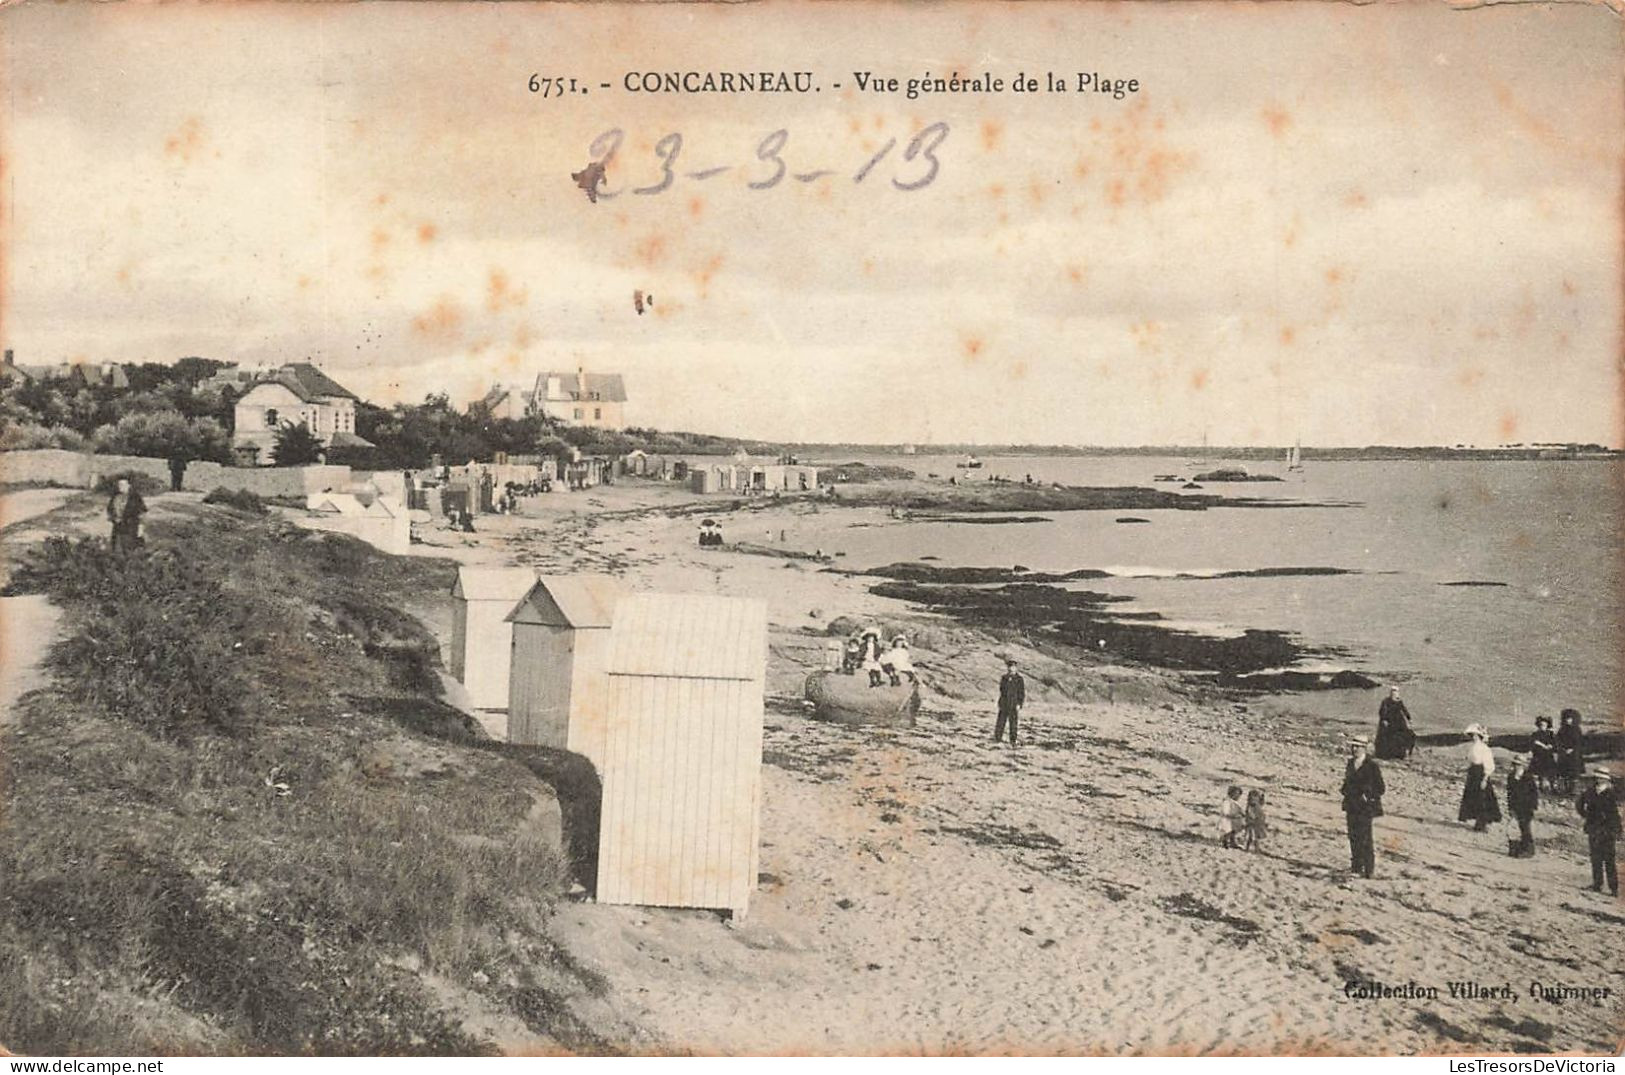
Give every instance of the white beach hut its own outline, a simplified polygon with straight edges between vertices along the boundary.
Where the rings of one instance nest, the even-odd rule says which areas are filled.
[[[511,646],[511,627],[506,617],[534,584],[537,575],[531,568],[504,568],[460,566],[454,589],[451,675],[464,684],[474,708],[501,709],[508,705]]]
[[[512,652],[508,702],[508,741],[564,749],[586,756],[596,767],[601,765],[606,724],[608,659],[610,627],[621,589],[614,579],[603,575],[545,576],[537,578],[507,616],[512,632]]]
[[[382,494],[365,507],[363,514],[366,520],[365,530],[357,535],[381,550],[397,555],[407,555],[410,550],[411,523],[408,509],[402,500]]]
[[[763,601],[712,596],[644,594],[625,597],[616,608],[609,653],[607,737],[599,769],[603,787],[596,899],[608,903],[729,909],[742,919],[757,879],[763,708],[766,655],[766,609]]]
[[[359,517],[365,513],[365,507],[357,497],[349,493],[343,493],[327,490],[322,492],[309,494],[306,501],[307,510],[318,514],[351,517]]]

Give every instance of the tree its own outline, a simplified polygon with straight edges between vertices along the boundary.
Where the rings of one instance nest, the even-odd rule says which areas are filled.
[[[277,467],[300,466],[320,463],[324,454],[323,445],[304,423],[294,424],[284,422],[276,432],[272,455],[272,463]]]
[[[134,455],[186,462],[205,460],[224,463],[231,462],[230,440],[222,426],[211,418],[189,419],[173,411],[152,411],[126,414],[115,423],[97,428],[94,438],[97,450],[102,453]]]
[[[172,375],[178,382],[189,387],[194,386],[199,382],[232,365],[231,363],[189,355],[178,360],[171,367]]]
[[[559,437],[549,434],[539,438],[532,449],[538,454],[544,457],[568,457],[571,453],[571,445]]]

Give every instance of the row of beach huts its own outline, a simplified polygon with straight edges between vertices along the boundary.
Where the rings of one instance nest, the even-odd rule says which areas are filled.
[[[819,491],[819,468],[795,463],[758,462],[736,456],[723,463],[673,458],[636,451],[615,458],[584,456],[563,460],[504,457],[490,464],[473,463],[441,470],[442,481],[432,477],[414,482],[412,505],[439,514],[451,508],[478,513],[491,511],[490,500],[511,482],[522,487],[540,481],[561,489],[586,489],[627,477],[684,484],[694,493],[736,493],[748,495]]]
[[[723,909],[742,919],[757,878],[761,754],[767,644],[764,602],[702,594],[629,593],[613,578],[600,575],[544,576],[526,568],[461,567],[455,587],[451,668],[475,710],[506,711],[509,742],[567,750],[586,758],[598,773],[601,797],[595,896],[600,902]]]

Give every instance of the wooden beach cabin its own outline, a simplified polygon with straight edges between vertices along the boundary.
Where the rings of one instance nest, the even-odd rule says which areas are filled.
[[[732,910],[736,918],[744,917],[757,877],[764,684],[767,648],[765,602],[717,596],[639,594],[621,600],[610,635],[607,737],[600,772],[603,788],[596,898],[601,902]]]
[[[364,510],[365,526],[357,535],[383,551],[397,555],[407,555],[410,550],[410,523],[409,512],[403,501],[389,495],[379,495]]]
[[[620,591],[617,581],[604,575],[537,577],[507,615],[512,631],[511,673],[508,690],[508,741],[564,749],[586,756],[596,767],[601,764],[606,723],[607,672],[610,629]]]
[[[531,568],[506,568],[474,567],[461,565],[453,591],[453,634],[451,658],[451,674],[464,685],[475,708],[500,710],[508,705],[511,646],[511,626],[506,617],[535,583],[536,575]]]
[[[365,512],[365,507],[357,497],[352,494],[326,490],[321,492],[309,494],[306,500],[307,510],[318,514],[351,517],[361,517]]]

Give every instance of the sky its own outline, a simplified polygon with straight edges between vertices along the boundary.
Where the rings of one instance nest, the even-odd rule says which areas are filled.
[[[308,4],[23,6],[0,12],[5,202],[0,340],[22,361],[169,361],[189,354],[255,364],[309,359],[373,402],[417,401],[438,390],[461,402],[551,368],[624,374],[634,424],[801,441],[1325,445],[1622,441],[1622,42],[1619,17],[1593,6],[1105,4],[767,4],[754,5]],[[809,70],[816,94],[673,95],[626,92],[627,72]],[[858,91],[861,71],[881,77],[1062,75],[1072,92],[922,94]],[[596,204],[572,180],[610,129],[624,132]],[[1079,71],[1139,82],[1125,98],[1075,91]],[[528,91],[531,75],[575,77],[590,92],[551,98]],[[681,135],[672,184],[657,194],[657,142]],[[760,190],[777,168],[768,135],[783,129],[784,179]],[[894,139],[862,183],[853,176]]]

